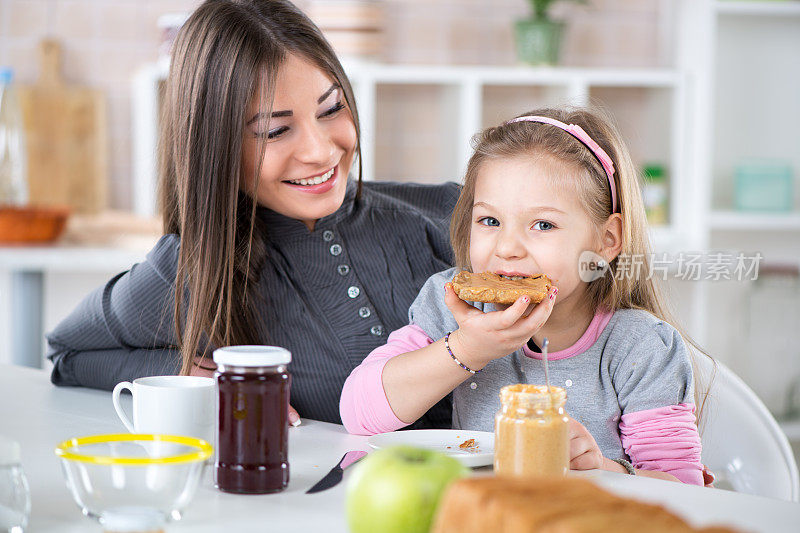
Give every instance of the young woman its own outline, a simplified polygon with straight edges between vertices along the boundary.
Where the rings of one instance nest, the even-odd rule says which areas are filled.
[[[287,0],[208,0],[191,15],[176,40],[164,100],[161,139],[161,205],[166,233],[145,259],[89,295],[48,337],[54,383],[110,389],[117,382],[152,374],[209,372],[213,347],[241,344],[283,345],[293,353],[290,422],[305,417],[339,423],[338,400],[345,378],[367,353],[386,342],[388,332],[406,323],[407,309],[428,277],[452,264],[448,240],[448,219],[458,195],[458,185],[428,186],[362,182],[359,169],[350,175],[359,151],[358,117],[351,86],[338,60],[316,25]],[[449,407],[445,401],[426,416],[419,427],[450,425]]]

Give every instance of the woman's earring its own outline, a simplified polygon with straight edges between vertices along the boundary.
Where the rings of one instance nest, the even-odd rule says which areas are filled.
[[[607,265],[606,261],[602,259],[599,259],[597,263],[597,268],[601,270],[604,269]]]

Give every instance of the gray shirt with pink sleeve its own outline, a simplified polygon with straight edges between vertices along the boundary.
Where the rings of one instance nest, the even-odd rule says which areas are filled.
[[[625,309],[614,312],[597,313],[581,339],[570,348],[549,354],[551,384],[565,388],[567,392],[566,411],[590,431],[605,456],[612,458],[627,458],[621,435],[625,428],[623,417],[647,411],[660,415],[683,408],[693,411],[693,379],[690,355],[681,336],[673,327],[643,310]],[[490,362],[482,371],[470,377],[453,391],[453,428],[492,431],[494,416],[500,408],[499,390],[505,385],[517,383],[545,384],[541,356],[527,346],[507,356]],[[409,310],[410,323],[421,328],[433,341],[458,328],[457,323],[444,302],[443,286],[454,276],[455,268],[430,277]],[[495,310],[492,304],[474,303],[476,307],[486,312]]]
[[[610,459],[629,458],[636,468],[671,473],[682,482],[702,485],[701,444],[694,417],[692,369],[688,350],[682,338],[674,328],[646,311],[627,309],[614,312],[597,312],[584,334],[574,345],[562,351],[550,353],[550,375],[552,384],[566,388],[567,394],[566,411],[589,430],[604,455]],[[444,284],[452,279],[455,269],[430,276],[409,311],[410,324],[392,332],[384,345],[373,350],[345,381],[340,402],[340,414],[346,429],[351,433],[372,434],[397,430],[409,424],[396,416],[383,389],[382,376],[384,367],[391,358],[426,347],[458,327],[444,300]],[[504,385],[520,383],[544,384],[542,362],[535,346],[526,346],[513,353],[491,362],[479,373],[470,376],[452,392],[452,428],[492,431],[494,416],[500,408],[499,391]],[[476,307],[487,313],[496,309],[492,305],[476,303]],[[412,386],[407,393],[415,394]]]

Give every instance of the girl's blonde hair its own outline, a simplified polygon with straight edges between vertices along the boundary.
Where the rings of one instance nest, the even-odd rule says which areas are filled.
[[[658,277],[649,276],[651,249],[639,175],[619,132],[610,116],[597,109],[575,108],[546,108],[532,111],[518,116],[541,116],[580,126],[612,159],[615,169],[614,178],[619,212],[622,219],[622,247],[619,255],[610,262],[609,269],[604,276],[588,284],[587,299],[591,309],[641,309],[672,325],[700,356],[708,356],[678,324],[668,307]],[[574,187],[574,192],[599,231],[612,214],[612,203],[609,179],[599,160],[589,148],[570,134],[552,125],[527,121],[509,122],[486,129],[473,138],[474,152],[468,163],[463,188],[453,212],[451,223],[451,241],[457,266],[470,269],[469,248],[472,212],[476,181],[483,162],[520,156],[553,159],[579,171],[571,174],[576,178],[563,186]],[[696,392],[706,388],[699,385],[696,378],[695,394],[699,420],[706,394]],[[619,271],[635,265],[638,270],[631,272]],[[637,261],[624,263],[627,258]]]

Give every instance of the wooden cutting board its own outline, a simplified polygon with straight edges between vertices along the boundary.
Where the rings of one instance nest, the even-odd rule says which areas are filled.
[[[70,206],[75,212],[92,213],[105,209],[107,202],[107,124],[105,96],[102,91],[65,84],[61,74],[61,48],[58,42],[47,39],[40,42],[40,78],[34,85],[20,86],[19,95],[25,128],[28,157],[29,196],[31,205]]]

